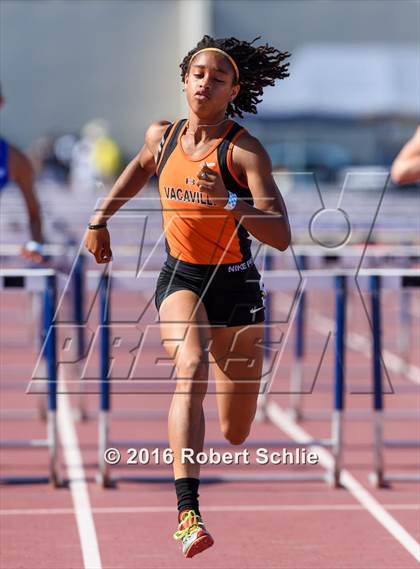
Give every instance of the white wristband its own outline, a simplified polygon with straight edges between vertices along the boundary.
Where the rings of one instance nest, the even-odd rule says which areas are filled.
[[[237,195],[234,193],[230,191],[228,191],[228,200],[225,206],[224,207],[225,210],[232,210],[236,207],[237,201]]]
[[[25,245],[25,249],[29,252],[35,252],[41,255],[43,255],[43,245],[40,243],[34,240],[29,240]]]

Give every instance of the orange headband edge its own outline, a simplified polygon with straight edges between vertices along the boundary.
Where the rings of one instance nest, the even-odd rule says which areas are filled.
[[[239,69],[236,63],[232,57],[226,52],[218,48],[212,47],[207,47],[209,48],[204,48],[198,51],[192,55],[189,66],[190,66],[193,58],[200,53],[207,51],[214,51],[222,54],[226,57],[227,57],[234,69],[236,75],[236,79],[239,83],[240,74],[239,73]]]

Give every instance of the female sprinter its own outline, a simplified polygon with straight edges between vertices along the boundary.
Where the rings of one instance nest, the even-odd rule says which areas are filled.
[[[178,506],[178,530],[173,536],[182,542],[184,557],[191,557],[213,545],[213,539],[203,524],[198,504],[199,466],[182,460],[181,451],[186,448],[199,452],[203,449],[205,422],[202,405],[207,389],[209,363],[214,369],[220,425],[225,438],[233,445],[242,444],[248,436],[255,413],[262,369],[262,341],[264,317],[263,288],[251,255],[249,233],[261,242],[283,251],[290,244],[290,230],[284,203],[272,176],[270,159],[260,142],[230,118],[243,112],[254,113],[264,87],[288,76],[286,64],[282,63],[289,55],[267,45],[257,47],[235,38],[218,39],[205,36],[180,64],[189,109],[188,118],[171,124],[165,121],[152,124],[147,130],[144,145],[119,178],[107,197],[101,210],[91,219],[85,245],[99,263],[108,263],[112,257],[106,221],[127,201],[138,193],[153,173],[157,173],[166,241],[167,257],[157,282],[155,301],[159,313],[161,336],[175,361],[177,382],[168,417],[169,442],[174,456],[174,475]]]

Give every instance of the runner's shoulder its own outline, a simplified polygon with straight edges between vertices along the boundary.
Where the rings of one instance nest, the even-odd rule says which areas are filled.
[[[252,165],[271,169],[271,160],[266,150],[260,140],[251,134],[248,130],[244,129],[235,142],[232,153],[232,158],[233,164],[237,166],[242,171],[248,169],[245,167]]]

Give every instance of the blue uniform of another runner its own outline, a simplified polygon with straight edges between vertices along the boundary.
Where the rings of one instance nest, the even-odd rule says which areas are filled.
[[[6,186],[9,180],[8,163],[8,143],[4,139],[0,138],[0,191]]]

